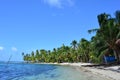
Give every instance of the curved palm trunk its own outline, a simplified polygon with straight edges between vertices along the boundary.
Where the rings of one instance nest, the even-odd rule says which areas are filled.
[[[115,56],[118,63],[120,63],[120,50],[116,49],[115,52]]]

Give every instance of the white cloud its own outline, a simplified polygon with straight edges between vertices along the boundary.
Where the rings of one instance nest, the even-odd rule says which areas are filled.
[[[62,8],[64,8],[66,6],[73,6],[74,2],[73,4],[73,0],[43,0],[41,1],[45,1],[43,2],[53,7]]]
[[[4,50],[4,47],[0,46],[0,51]]]
[[[15,52],[18,51],[16,47],[12,47],[11,50]]]

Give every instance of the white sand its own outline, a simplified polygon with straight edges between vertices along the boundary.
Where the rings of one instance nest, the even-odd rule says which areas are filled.
[[[107,68],[102,67],[102,69],[99,69],[99,66],[98,68],[92,67],[82,67],[82,65],[94,65],[90,63],[40,63],[41,64],[51,64],[60,65],[64,65],[65,66],[66,65],[73,66],[83,69],[81,70],[85,70],[87,73],[87,71],[92,73],[96,75],[98,75],[102,77],[104,77],[110,80],[120,80],[120,73],[119,73],[116,71],[114,71],[120,69],[120,66],[107,67]],[[38,63],[38,64],[39,64],[39,63]]]
[[[76,66],[80,67],[84,65],[93,65],[90,63],[59,63],[59,65],[65,65]]]
[[[99,69],[95,68],[85,67],[83,68],[85,69],[92,72],[94,74],[99,74],[104,77],[109,78],[115,80],[120,80],[120,73],[114,71],[108,70]]]
[[[120,66],[109,67],[101,69],[96,68],[92,67],[82,67],[82,65],[93,65],[90,63],[61,63],[58,65],[67,65],[80,67],[85,70],[89,71],[94,74],[96,74],[109,79],[116,80],[120,80],[120,73],[116,72],[117,71],[113,71],[111,70],[116,70],[120,69]]]

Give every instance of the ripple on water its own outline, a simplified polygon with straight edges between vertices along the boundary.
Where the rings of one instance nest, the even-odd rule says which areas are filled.
[[[103,78],[102,77],[90,75],[90,73],[86,73],[79,70],[78,71],[78,67],[77,69],[69,66],[58,66],[52,65],[32,64],[9,64],[7,68],[5,68],[6,64],[1,65],[3,66],[0,65],[0,80],[108,80]]]

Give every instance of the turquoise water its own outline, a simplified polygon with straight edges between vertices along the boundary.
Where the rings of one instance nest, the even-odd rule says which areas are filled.
[[[88,73],[87,73],[80,71],[80,69],[74,67],[66,66],[49,65],[45,64],[22,64],[18,63],[20,64],[16,63],[8,64],[8,65],[4,63],[0,63],[0,80],[108,80],[101,77],[97,76],[90,75],[92,74]]]

